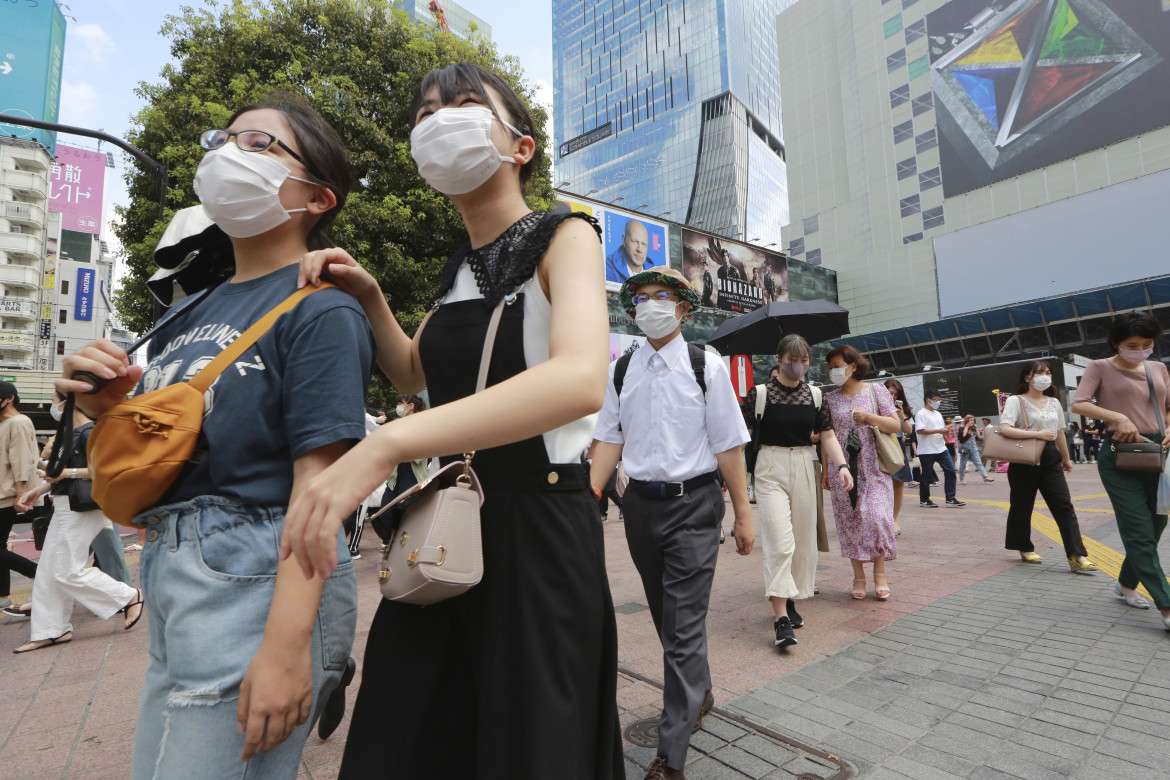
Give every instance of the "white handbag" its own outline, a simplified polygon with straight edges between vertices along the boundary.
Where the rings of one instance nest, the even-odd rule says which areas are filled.
[[[373,516],[371,520],[396,505],[406,506],[397,530],[381,547],[382,561],[378,576],[382,596],[389,600],[418,605],[429,605],[461,594],[480,582],[483,575],[482,537],[480,519],[483,490],[470,464],[475,452],[464,454],[463,461],[450,463],[425,481],[410,488]],[[506,299],[498,303],[489,321],[476,388],[477,393],[484,390],[496,335]]]

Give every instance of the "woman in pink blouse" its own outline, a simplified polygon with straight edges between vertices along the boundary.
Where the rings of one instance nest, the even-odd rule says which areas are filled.
[[[1167,524],[1167,516],[1155,512],[1160,473],[1119,470],[1116,465],[1114,442],[1160,441],[1163,447],[1170,446],[1170,429],[1165,422],[1170,412],[1170,375],[1164,362],[1148,360],[1164,328],[1152,314],[1135,312],[1117,316],[1109,330],[1109,345],[1116,353],[1110,358],[1092,361],[1086,369],[1074,398],[1072,412],[1105,421],[1106,434],[1098,455],[1099,474],[1111,501],[1126,554],[1114,591],[1131,607],[1148,609],[1151,604],[1134,590],[1139,583],[1145,586],[1161,614],[1164,627],[1170,631],[1170,588],[1158,556],[1158,543]]]

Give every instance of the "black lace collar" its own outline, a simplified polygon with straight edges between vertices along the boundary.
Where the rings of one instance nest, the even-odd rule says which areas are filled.
[[[578,212],[566,213],[530,212],[511,225],[494,241],[475,250],[466,244],[452,256],[443,270],[439,288],[432,300],[432,306],[438,305],[453,286],[459,268],[465,259],[473,273],[486,306],[493,307],[504,297],[514,292],[532,277],[559,224],[567,217],[578,217],[588,220],[600,236],[600,229],[592,217]]]

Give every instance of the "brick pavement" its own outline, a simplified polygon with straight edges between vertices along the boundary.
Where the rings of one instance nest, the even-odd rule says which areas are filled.
[[[794,777],[803,772],[827,779],[835,770],[832,764],[736,722],[739,718],[848,759],[865,777],[1048,777],[1053,773],[1086,777],[1165,777],[1170,760],[1170,640],[1152,613],[1126,609],[1108,590],[1109,578],[1071,575],[1053,543],[1037,535],[1037,550],[1046,556],[1046,566],[1021,565],[1002,546],[1006,475],[998,475],[996,484],[970,484],[960,497],[982,501],[961,509],[920,509],[913,494],[903,513],[898,560],[888,566],[893,599],[858,601],[850,600],[851,566],[835,552],[821,555],[821,595],[800,606],[807,625],[796,633],[801,644],[781,654],[771,646],[771,607],[763,600],[760,555],[740,559],[730,541],[721,549],[709,622],[717,712],[692,742],[691,780],[733,777]],[[7,652],[27,639],[27,620],[0,617],[0,743],[6,777],[124,778],[148,643],[144,626],[125,634],[116,620],[102,623],[80,609],[75,612],[75,639],[71,644],[17,657]],[[661,653],[614,509],[606,533],[609,573],[618,616],[621,667],[634,675],[661,680]],[[1078,465],[1071,480],[1085,534],[1120,551],[1107,502],[1093,468]],[[623,674],[618,694],[623,726],[657,713],[661,703],[656,688]],[[300,777],[334,778],[347,722],[328,743],[310,737]],[[375,553],[370,549],[358,566],[361,599],[356,654],[360,655],[377,601]],[[631,778],[653,753],[627,744]],[[14,599],[27,598],[30,584],[14,579]]]

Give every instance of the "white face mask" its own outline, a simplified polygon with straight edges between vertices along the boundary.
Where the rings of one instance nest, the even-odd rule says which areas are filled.
[[[675,312],[677,305],[674,301],[661,301],[650,299],[637,304],[635,308],[635,322],[648,338],[663,338],[669,335],[679,327],[680,321]]]
[[[272,157],[263,153],[244,152],[232,141],[218,149],[206,153],[200,163],[194,178],[194,189],[208,217],[228,235],[234,238],[246,238],[260,235],[288,221],[291,213],[308,211],[304,208],[286,210],[280,203],[279,191],[285,180],[290,178],[311,184],[318,183],[292,175],[288,168]]]
[[[1152,355],[1153,348],[1141,350],[1119,349],[1118,355],[1125,361],[1132,364],[1142,363]]]
[[[831,382],[838,386],[844,385],[848,379],[847,367],[840,367],[836,368],[831,368],[829,374]]]
[[[404,405],[398,405],[395,410],[397,416],[402,417],[406,416],[407,411],[407,407]]]
[[[421,175],[434,189],[447,195],[460,195],[474,191],[490,179],[504,162],[516,164],[514,159],[500,154],[491,137],[493,122],[499,121],[520,138],[525,134],[499,119],[485,106],[470,106],[458,108],[442,108],[415,126],[411,134],[411,152]]]
[[[59,404],[55,403],[50,406],[50,415],[54,421],[60,421],[63,415],[64,401]]]
[[[1052,377],[1049,375],[1034,375],[1031,381],[1032,386],[1038,391],[1042,392],[1050,387],[1052,383]]]

